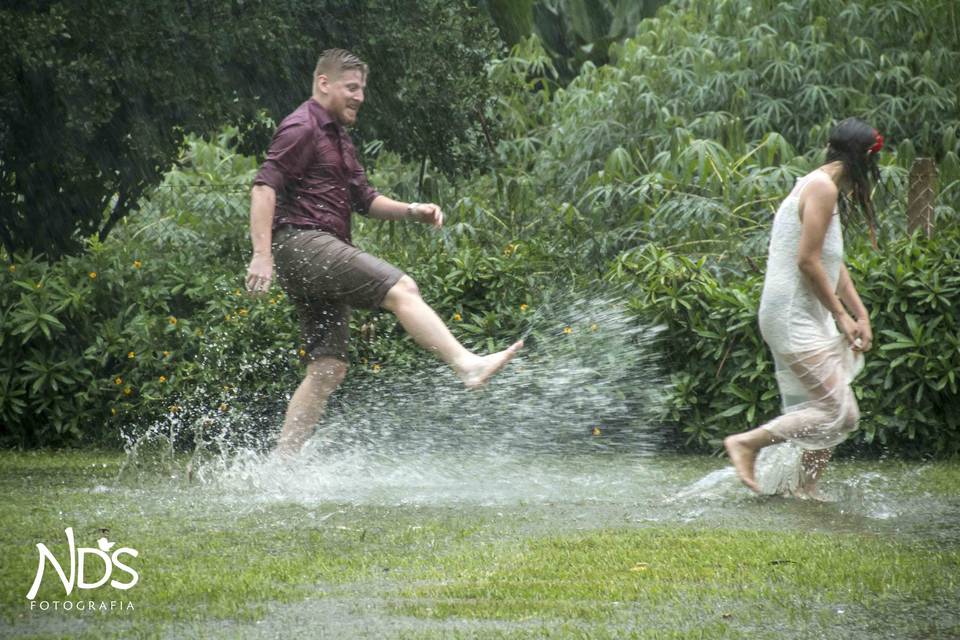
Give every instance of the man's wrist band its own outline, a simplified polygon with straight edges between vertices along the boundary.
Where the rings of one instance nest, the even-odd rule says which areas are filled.
[[[408,216],[412,216],[414,214],[414,210],[418,208],[420,205],[420,203],[414,202],[409,204],[408,204],[406,212]]]

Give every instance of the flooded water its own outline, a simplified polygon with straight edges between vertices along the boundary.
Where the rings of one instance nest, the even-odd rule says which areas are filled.
[[[314,438],[296,460],[280,461],[269,455],[270,436],[258,430],[245,431],[215,415],[200,439],[189,426],[173,420],[131,432],[128,459],[120,477],[130,479],[145,471],[152,478],[157,464],[168,467],[177,490],[202,491],[204,505],[215,501],[236,512],[266,504],[439,507],[522,511],[530,523],[541,513],[543,528],[602,527],[617,523],[672,523],[810,530],[889,532],[956,541],[957,501],[914,491],[922,482],[925,465],[832,462],[821,487],[826,503],[753,496],[737,480],[724,458],[672,456],[658,420],[666,383],[655,344],[660,328],[639,326],[617,299],[547,296],[530,318],[526,349],[481,392],[466,392],[440,364],[415,375],[385,371],[380,377],[360,379],[338,392]]]
[[[523,540],[613,530],[655,528],[682,531],[732,530],[870,535],[935,549],[956,549],[960,541],[960,496],[924,488],[935,484],[936,465],[877,461],[839,461],[830,467],[821,487],[832,503],[757,497],[739,484],[724,459],[631,452],[629,444],[595,448],[590,439],[581,451],[524,450],[510,454],[501,449],[424,452],[412,442],[392,453],[359,444],[332,452],[313,449],[294,462],[278,462],[258,452],[234,456],[228,464],[208,462],[200,477],[186,477],[188,458],[181,456],[160,475],[155,468],[139,474],[128,468],[117,477],[58,489],[61,522],[94,524],[146,531],[155,526],[172,528],[178,535],[229,532],[262,539],[269,549],[272,531],[313,530],[333,538],[383,534],[398,525],[406,532],[443,520],[470,529],[472,546],[509,549]],[[629,637],[630,623],[615,623],[607,636],[588,624],[541,621],[536,623],[480,618],[439,619],[400,615],[393,604],[410,602],[409,585],[400,574],[371,575],[358,582],[313,585],[314,595],[297,602],[268,602],[256,621],[171,622],[136,637],[278,638],[296,636],[308,627],[320,638],[492,637]],[[892,601],[889,610],[877,613],[855,603],[828,603],[816,630],[787,626],[775,637],[903,638],[896,630],[933,614],[948,624],[960,624],[960,613],[948,602],[923,602],[921,610],[896,611],[918,603]],[[0,635],[7,637],[76,637],[82,632],[98,637],[107,632],[120,637],[135,617],[58,617],[34,615],[12,624],[0,622]],[[708,615],[701,610],[683,624],[680,608],[643,614],[665,629],[694,624]],[[762,627],[730,637],[771,637],[771,628]],[[737,601],[724,600],[715,606],[730,609]],[[165,548],[162,536],[154,553]]]
[[[754,495],[739,483],[724,458],[638,455],[609,449],[603,452],[498,454],[486,456],[473,452],[383,455],[360,451],[306,455],[294,462],[279,462],[257,455],[239,461],[203,486],[185,489],[198,498],[197,509],[220,509],[235,515],[261,510],[265,505],[287,504],[313,508],[335,505],[344,508],[382,507],[449,508],[453,510],[523,514],[526,525],[548,531],[600,528],[629,524],[676,524],[793,531],[864,532],[931,539],[946,543],[960,543],[960,492],[954,496],[924,491],[925,475],[935,467],[921,464],[840,460],[831,464],[821,485],[824,502]],[[164,509],[164,495],[179,503],[184,501],[184,480],[176,478],[168,488],[152,487],[148,499]],[[101,486],[100,491],[122,490]]]
[[[821,487],[829,502],[755,496],[739,483],[723,458],[630,453],[628,445],[576,452],[447,450],[427,454],[408,442],[410,450],[391,454],[360,446],[334,452],[310,451],[294,462],[278,462],[258,453],[240,457],[201,480],[186,480],[184,460],[165,481],[152,480],[149,487],[131,477],[88,487],[89,492],[111,497],[110,505],[97,514],[106,522],[135,514],[147,523],[176,517],[200,532],[210,528],[268,537],[271,529],[306,528],[362,536],[389,526],[394,519],[409,520],[408,529],[417,529],[416,523],[447,519],[473,528],[473,544],[508,548],[530,538],[652,527],[694,531],[731,530],[869,535],[935,549],[955,549],[960,543],[960,496],[927,490],[937,465],[877,461],[839,461],[831,465]],[[494,619],[428,619],[398,615],[391,604],[409,601],[408,584],[387,574],[346,585],[316,584],[316,596],[297,603],[271,603],[256,623],[219,622],[215,633],[206,628],[201,637],[262,638],[286,637],[308,627],[329,638],[402,638],[432,632],[434,637],[580,637],[568,627],[532,627],[528,624]],[[917,621],[917,610],[899,611],[907,602],[892,601],[889,610],[877,613],[855,603],[825,602],[826,617],[814,629],[786,625],[775,637],[902,638],[898,625]],[[940,615],[945,624],[960,624],[960,613],[948,602],[924,602],[921,616]],[[197,637],[198,627],[172,624],[158,638]],[[673,611],[656,613],[667,628],[678,628]],[[771,628],[741,629],[749,637],[772,637]],[[629,627],[615,625],[611,637],[626,637]],[[596,638],[596,628],[586,624],[579,633]],[[686,623],[694,625],[706,614],[700,612]],[[716,606],[734,607],[726,600]]]

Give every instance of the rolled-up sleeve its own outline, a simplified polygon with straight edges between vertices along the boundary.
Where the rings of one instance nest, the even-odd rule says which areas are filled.
[[[370,185],[364,170],[357,162],[350,183],[352,206],[353,210],[364,215],[368,215],[371,204],[381,194]]]
[[[288,182],[303,177],[311,163],[314,151],[314,130],[307,122],[297,121],[289,123],[282,123],[275,133],[265,159],[254,179],[254,185],[262,184],[269,186],[279,194]]]

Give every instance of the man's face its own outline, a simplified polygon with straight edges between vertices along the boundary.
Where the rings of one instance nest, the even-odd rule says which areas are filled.
[[[347,126],[353,125],[356,121],[358,112],[364,100],[364,90],[367,82],[360,70],[353,69],[342,72],[338,78],[334,79],[324,75],[318,76],[317,80],[319,92],[326,97],[325,106],[330,115],[342,125]]]

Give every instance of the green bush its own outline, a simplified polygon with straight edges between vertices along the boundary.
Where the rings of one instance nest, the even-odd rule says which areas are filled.
[[[277,390],[277,363],[296,361],[296,337],[283,296],[277,293],[265,301],[254,302],[240,292],[248,185],[257,164],[226,149],[237,132],[229,130],[216,144],[190,139],[181,159],[187,168],[172,171],[150,201],[144,201],[138,223],[123,225],[107,244],[88,239],[86,252],[51,262],[28,254],[14,255],[0,282],[2,341],[0,345],[1,418],[4,441],[25,445],[70,443],[85,437],[117,441],[122,425],[186,413],[192,419],[232,411],[242,386],[245,398],[261,399]],[[250,356],[266,352],[272,355],[268,362]]]
[[[853,384],[863,412],[861,427],[850,444],[914,454],[956,455],[960,450],[960,396],[957,391],[960,374],[960,331],[952,310],[960,304],[960,229],[949,227],[931,241],[918,234],[895,241],[876,251],[863,241],[853,242],[848,260],[851,274],[870,313],[876,345],[866,358],[865,370]],[[610,268],[609,280],[632,287],[631,310],[645,322],[665,323],[667,329],[660,344],[671,382],[662,418],[680,435],[683,446],[695,450],[716,450],[725,435],[751,428],[779,414],[780,404],[771,357],[758,329],[757,312],[763,280],[762,264],[751,264],[744,275],[719,276],[702,258],[698,260],[648,244],[642,248],[624,253]]]

